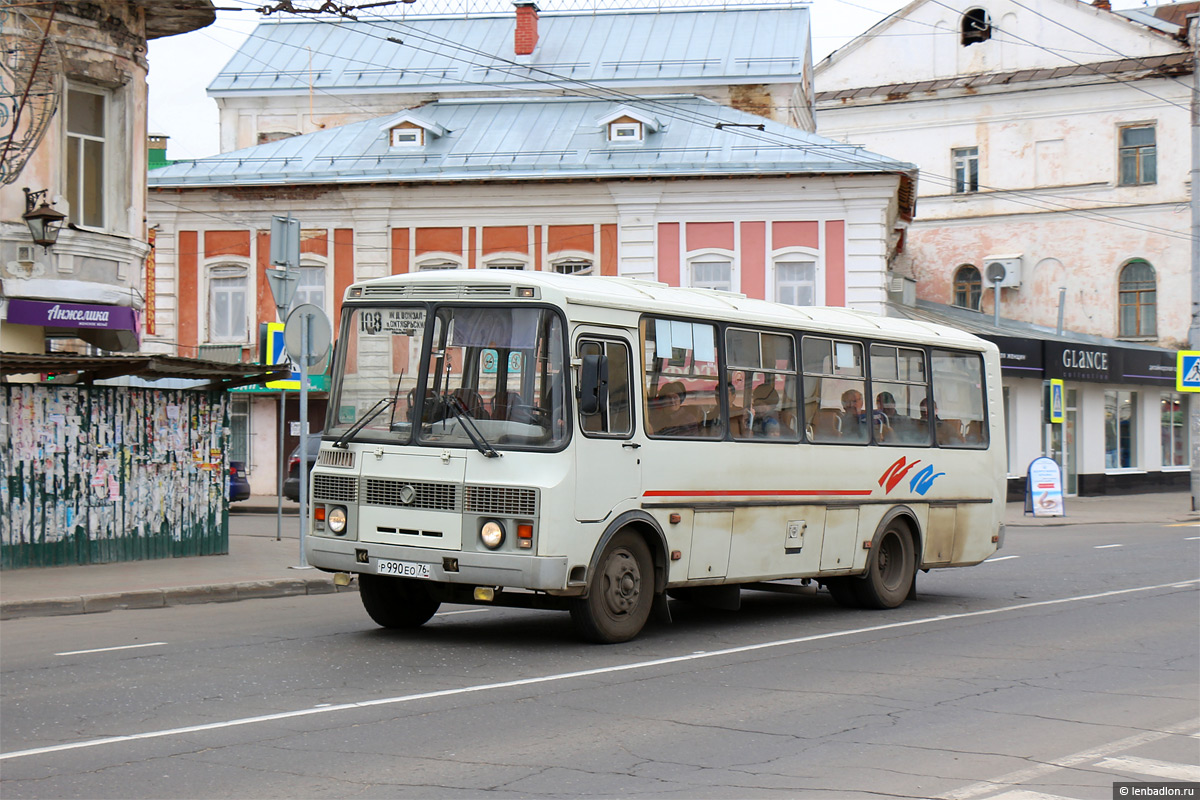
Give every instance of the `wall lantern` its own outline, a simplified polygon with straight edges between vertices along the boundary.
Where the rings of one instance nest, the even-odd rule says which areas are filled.
[[[26,198],[26,212],[23,216],[30,230],[34,243],[42,246],[47,253],[50,247],[55,244],[58,237],[60,224],[67,216],[50,207],[45,201],[48,190],[32,192],[27,188],[23,188]]]

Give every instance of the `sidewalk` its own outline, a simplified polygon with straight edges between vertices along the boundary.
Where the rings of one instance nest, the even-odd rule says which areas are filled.
[[[91,613],[122,608],[148,608],[197,603],[235,601],[245,599],[355,591],[358,586],[336,587],[330,574],[311,569],[294,569],[299,563],[297,504],[285,500],[282,524],[276,521],[277,497],[256,497],[231,505],[229,551],[226,555],[92,565],[17,569],[0,572],[0,619],[34,616]],[[1066,499],[1066,518],[1037,518],[1024,514],[1022,502],[1006,504],[1006,523],[1010,529],[1088,524],[1196,522],[1200,526],[1200,516],[1191,512],[1191,495],[1188,491]],[[275,540],[279,529],[283,539]]]

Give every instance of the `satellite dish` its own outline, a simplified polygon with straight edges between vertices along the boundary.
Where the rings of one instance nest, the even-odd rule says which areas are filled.
[[[985,276],[988,282],[992,284],[1002,282],[1006,279],[1008,271],[1006,265],[998,261],[987,264],[985,271]]]

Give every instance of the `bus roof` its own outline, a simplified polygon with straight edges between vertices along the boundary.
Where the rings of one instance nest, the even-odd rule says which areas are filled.
[[[478,301],[518,299],[517,287],[533,287],[537,299],[563,306],[595,307],[672,316],[699,317],[726,322],[751,323],[822,332],[946,344],[982,350],[991,346],[986,340],[959,329],[923,321],[887,317],[842,307],[792,306],[750,298],[743,294],[698,288],[674,287],[658,282],[622,277],[565,275],[551,272],[491,269],[443,269],[397,275],[350,284],[345,295],[347,302],[391,300],[443,300]]]

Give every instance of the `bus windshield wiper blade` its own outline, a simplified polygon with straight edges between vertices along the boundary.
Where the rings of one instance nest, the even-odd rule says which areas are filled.
[[[486,457],[491,458],[500,457],[500,453],[494,449],[478,429],[473,418],[461,409],[456,398],[452,397],[444,397],[443,402],[450,410],[457,420],[459,420],[468,436],[477,449]]]
[[[345,449],[347,448],[347,441],[364,427],[384,410],[396,401],[394,397],[384,397],[379,400],[340,437],[335,441],[333,446]]]

